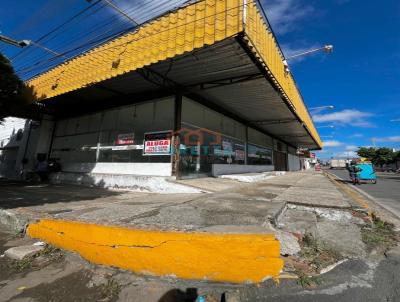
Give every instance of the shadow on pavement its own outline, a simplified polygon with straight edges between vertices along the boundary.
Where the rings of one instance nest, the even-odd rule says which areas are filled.
[[[170,290],[163,295],[158,301],[159,302],[195,302],[198,296],[197,289],[195,288],[187,288],[185,292],[179,289],[174,289]]]
[[[0,208],[7,209],[22,207],[37,206],[45,204],[68,202],[78,202],[84,200],[91,200],[119,195],[123,192],[118,192],[99,187],[87,187],[75,185],[39,183],[40,184],[31,184],[24,182],[0,179]]]

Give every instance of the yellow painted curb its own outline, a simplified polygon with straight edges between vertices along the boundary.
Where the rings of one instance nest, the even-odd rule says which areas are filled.
[[[329,179],[331,179],[338,188],[343,191],[351,198],[362,207],[368,211],[370,214],[371,210],[370,206],[368,203],[362,196],[361,194],[350,188],[346,185],[338,181],[336,176],[328,172],[326,172],[326,176],[327,175]]]
[[[118,267],[143,274],[162,276],[170,275],[185,279],[199,279],[237,283],[248,282],[258,283],[269,277],[274,278],[278,277],[283,267],[283,261],[280,257],[280,244],[273,234],[226,234],[167,232],[132,229],[59,220],[49,220],[45,219],[28,226],[27,232],[29,236],[40,239],[64,249],[77,252],[86,259],[94,263]]]

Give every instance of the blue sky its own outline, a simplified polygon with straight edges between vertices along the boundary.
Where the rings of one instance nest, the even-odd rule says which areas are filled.
[[[325,149],[319,153],[319,157],[343,156],[352,155],[358,146],[386,146],[400,149],[400,1],[388,0],[382,2],[353,0],[263,0],[264,7],[286,56],[326,44],[334,44],[334,52],[330,54],[319,53],[288,62],[306,103],[311,108],[330,104],[336,107],[332,110],[314,111],[314,120],[325,143]],[[55,1],[51,0],[2,0],[2,8],[0,12],[0,33],[20,39],[30,39],[34,41],[90,4],[84,0]],[[79,47],[91,37],[98,37],[93,42],[117,33],[131,25],[129,21],[122,19],[108,8],[98,5],[60,31],[42,40],[42,44],[60,53],[68,50],[67,57],[75,54],[90,46]],[[131,16],[141,22],[151,17],[164,9],[170,9],[186,1],[156,0],[115,0],[121,7],[129,12]],[[62,60],[48,61],[54,56],[38,48],[31,47],[14,59],[13,64],[23,77],[29,77],[39,70]],[[0,50],[11,58],[21,51],[12,47],[0,46]],[[146,15],[137,15],[138,5],[146,11]]]
[[[386,146],[400,148],[400,1],[390,0],[382,2],[373,1],[343,0],[306,1],[296,0],[275,1],[263,1],[280,43],[287,55],[327,44],[334,44],[334,52],[330,54],[318,53],[289,64],[308,107],[334,105],[336,109],[314,112],[314,120],[319,131],[326,146],[319,156],[324,157],[353,154],[358,146]],[[335,128],[322,127],[324,126],[334,126]],[[390,122],[395,119],[399,122]]]

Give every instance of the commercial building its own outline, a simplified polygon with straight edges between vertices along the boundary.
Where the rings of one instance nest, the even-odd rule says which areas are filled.
[[[266,18],[256,0],[202,0],[170,12],[139,27],[134,31],[115,38],[31,79],[27,83],[32,86],[49,114],[39,127],[42,136],[41,147],[49,158],[58,158],[62,168],[60,179],[76,179],[90,175],[107,185],[115,185],[115,180],[121,176],[174,176],[182,178],[234,173],[300,169],[300,161],[296,152],[298,148],[321,149],[322,143],[291,74],[284,62],[284,57]]]

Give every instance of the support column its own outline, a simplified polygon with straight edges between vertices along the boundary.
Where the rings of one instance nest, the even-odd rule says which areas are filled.
[[[174,150],[172,157],[171,155],[172,167],[172,175],[174,175],[178,180],[180,177],[180,136],[181,124],[182,102],[182,95],[179,91],[175,96],[174,105],[174,131],[172,139]]]
[[[248,128],[246,125],[245,130],[245,157],[244,164],[247,165],[248,165]]]

